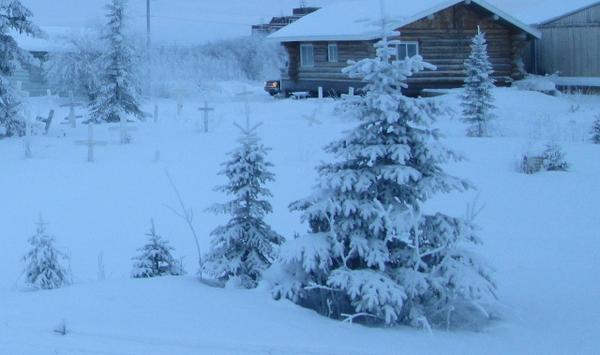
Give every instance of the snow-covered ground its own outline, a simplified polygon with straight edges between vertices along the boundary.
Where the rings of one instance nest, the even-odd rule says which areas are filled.
[[[202,99],[186,99],[182,117],[176,118],[176,101],[162,99],[145,102],[148,113],[159,105],[159,122],[137,123],[132,145],[118,145],[119,136],[106,125],[97,127],[96,138],[109,143],[96,149],[96,163],[86,163],[86,147],[73,144],[86,137],[86,126],[72,129],[55,121],[48,136],[37,136],[32,139],[33,159],[24,159],[23,141],[16,139],[0,140],[2,198],[0,208],[0,354],[477,354],[595,354],[600,347],[597,333],[600,328],[600,285],[595,281],[600,271],[599,213],[596,202],[600,200],[600,147],[586,142],[594,116],[600,113],[600,96],[551,96],[512,89],[496,89],[498,119],[494,138],[466,138],[459,117],[458,91],[436,98],[449,109],[438,123],[448,145],[464,154],[467,160],[447,166],[452,173],[470,179],[479,189],[462,195],[439,196],[428,204],[428,208],[444,209],[460,215],[475,198],[484,208],[478,219],[485,244],[481,251],[495,267],[505,317],[480,333],[435,331],[431,334],[408,328],[376,329],[333,321],[284,301],[273,301],[265,289],[251,290],[217,289],[201,284],[193,276],[147,280],[130,280],[131,258],[144,241],[151,217],[155,220],[158,233],[168,238],[192,275],[198,270],[194,241],[182,220],[169,209],[178,205],[164,172],[169,172],[194,215],[203,250],[209,245],[208,233],[225,218],[204,213],[205,208],[225,197],[211,189],[224,181],[216,174],[238,133],[232,122],[244,122],[244,102],[234,95],[247,88],[241,83],[226,85],[208,102],[215,107],[208,135],[194,130]],[[289,203],[308,194],[316,176],[313,166],[326,157],[320,148],[354,123],[334,114],[334,100],[273,100],[254,84],[250,104],[253,120],[263,122],[260,132],[266,144],[273,148],[270,155],[277,181],[271,185],[275,213],[268,218],[274,229],[289,238],[306,228],[287,208]],[[49,223],[49,232],[56,236],[59,246],[69,251],[75,284],[59,290],[33,292],[22,290],[21,261],[40,212]],[[562,143],[572,167],[569,172],[526,175],[516,172],[520,155],[554,139]],[[50,106],[57,108],[60,99],[31,98],[31,114],[45,116]],[[69,333],[63,337],[52,332],[64,320]],[[315,116],[322,123],[310,125],[306,117]],[[57,120],[66,116],[66,109],[58,107]],[[99,278],[100,269],[104,269],[105,281]]]

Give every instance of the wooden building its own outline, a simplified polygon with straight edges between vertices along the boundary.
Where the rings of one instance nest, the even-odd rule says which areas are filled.
[[[535,51],[534,71],[541,74],[553,74],[558,72],[560,76],[573,77],[600,77],[600,2],[596,2],[586,6],[545,21],[537,25],[543,37],[535,42]]]
[[[512,80],[521,78],[523,74],[522,53],[530,41],[540,37],[540,32],[487,2],[480,0],[447,1],[439,0],[421,0],[410,3],[402,1],[388,1],[385,8],[386,20],[395,37],[400,32],[401,43],[398,47],[398,58],[419,54],[427,61],[437,66],[437,70],[421,73],[409,79],[409,88],[412,93],[427,88],[452,88],[462,86],[464,78],[464,61],[470,53],[470,43],[479,26],[486,33],[489,44],[488,50],[495,72],[495,78],[500,85],[507,84]],[[349,87],[361,88],[362,82],[348,79],[342,72],[348,60],[357,60],[375,56],[373,44],[382,37],[381,12],[377,1],[366,0],[362,3],[344,3],[328,6],[272,34],[269,38],[280,41],[288,53],[288,66],[282,71],[281,85],[283,91],[315,91],[320,85],[326,92],[345,93]]]
[[[292,9],[292,16],[282,16],[272,17],[269,23],[265,23],[252,26],[252,35],[268,35],[275,32],[307,15],[316,11],[320,8],[317,7],[301,7]]]

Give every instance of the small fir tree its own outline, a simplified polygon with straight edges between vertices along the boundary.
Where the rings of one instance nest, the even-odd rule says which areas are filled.
[[[545,170],[550,171],[568,171],[569,165],[566,160],[566,156],[560,145],[556,142],[549,142],[546,146],[542,154],[543,166]]]
[[[284,297],[333,317],[353,319],[390,325],[401,324],[428,327],[432,324],[448,324],[464,317],[470,319],[475,310],[484,310],[486,302],[494,298],[495,287],[485,263],[468,247],[480,243],[474,226],[467,220],[438,213],[430,215],[422,211],[422,204],[435,194],[469,188],[468,182],[445,174],[442,164],[456,156],[439,143],[437,131],[430,127],[436,111],[427,100],[408,98],[401,93],[408,77],[422,70],[434,67],[426,63],[418,56],[401,61],[392,60],[397,42],[384,39],[376,44],[377,58],[352,62],[345,72],[352,78],[360,78],[366,83],[364,96],[348,98],[347,107],[359,120],[358,126],[327,147],[326,151],[334,156],[334,160],[319,167],[319,180],[314,192],[310,197],[292,204],[291,209],[302,212],[302,219],[310,224],[308,233],[286,243],[282,248],[280,261],[270,274],[275,298]]]
[[[464,121],[468,124],[467,135],[473,137],[483,137],[489,135],[489,123],[496,117],[491,111],[496,107],[493,105],[494,99],[492,91],[494,87],[493,70],[487,51],[487,43],[484,32],[481,32],[478,27],[478,32],[472,40],[470,57],[465,61],[465,70],[467,76],[464,83],[464,93],[462,97],[462,101]]]
[[[274,180],[274,174],[270,172],[272,164],[265,159],[269,150],[264,146],[256,134],[257,125],[251,129],[247,123],[246,129],[242,129],[242,136],[238,140],[240,146],[229,154],[230,159],[223,164],[223,169],[219,174],[228,177],[228,185],[216,187],[216,191],[224,192],[233,199],[223,204],[217,204],[208,209],[214,213],[230,215],[230,220],[224,225],[217,227],[211,234],[212,238],[210,251],[204,259],[202,270],[211,277],[222,282],[227,282],[233,279],[246,289],[256,287],[262,276],[264,270],[268,268],[276,257],[276,246],[282,243],[284,239],[269,226],[264,220],[265,216],[273,211],[268,199],[272,196],[270,191],[263,185]]]
[[[40,29],[29,20],[33,15],[31,11],[24,6],[17,0],[10,1],[0,1],[0,14],[2,24],[0,27],[0,43],[2,43],[2,49],[0,52],[0,127],[3,127],[6,136],[21,136],[25,134],[25,122],[20,116],[21,102],[11,83],[8,79],[14,72],[19,64],[28,65],[31,61],[31,57],[29,53],[19,47],[12,35],[12,31],[37,37],[41,35]]]
[[[595,144],[600,144],[600,115],[598,115],[595,120],[593,124],[592,131],[591,130],[592,142]]]
[[[69,274],[64,264],[68,262],[68,256],[63,252],[59,250],[55,247],[55,239],[46,233],[46,224],[40,216],[35,235],[28,239],[32,249],[25,255],[23,259],[26,265],[25,270],[26,283],[31,286],[38,289],[54,289],[69,284]]]
[[[106,41],[107,51],[104,60],[108,63],[98,92],[92,94],[93,98],[90,104],[91,117],[97,122],[118,122],[122,119],[126,119],[127,114],[142,118],[143,114],[139,107],[138,98],[140,94],[140,89],[134,73],[134,50],[125,32],[126,26],[126,12],[127,0],[111,0],[106,7],[108,11],[107,16],[108,20],[106,33],[102,39]]]
[[[146,234],[149,238],[146,244],[137,250],[141,253],[133,259],[134,263],[132,273],[132,278],[150,278],[164,276],[177,276],[185,274],[184,270],[181,262],[175,259],[172,255],[173,248],[169,244],[169,242],[156,233],[155,225],[152,219],[150,229]]]

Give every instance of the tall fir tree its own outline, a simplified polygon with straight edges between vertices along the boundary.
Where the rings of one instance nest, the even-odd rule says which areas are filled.
[[[464,93],[462,97],[463,115],[464,121],[469,124],[467,131],[467,135],[473,137],[483,137],[489,135],[489,123],[496,118],[492,111],[495,107],[493,94],[494,80],[492,76],[493,72],[493,68],[487,52],[487,42],[485,37],[485,33],[478,28],[478,33],[474,36],[471,46],[471,53],[469,57],[465,62],[465,70],[467,76],[464,83]]]
[[[206,275],[222,282],[227,282],[233,279],[245,288],[255,288],[262,277],[263,271],[267,269],[276,258],[276,246],[283,242],[284,238],[273,230],[264,220],[265,216],[272,213],[272,206],[268,200],[273,194],[263,185],[274,180],[274,174],[269,170],[273,165],[265,159],[269,150],[262,144],[256,133],[257,126],[252,128],[248,125],[242,131],[242,136],[238,139],[239,147],[228,154],[230,159],[223,164],[223,169],[219,174],[227,177],[228,184],[214,189],[233,197],[229,202],[215,205],[209,209],[213,213],[231,215],[228,222],[212,231],[211,249],[204,259],[202,270]]]
[[[595,144],[600,144],[600,115],[597,115],[592,127],[591,136],[592,142]]]
[[[164,276],[179,276],[185,273],[181,262],[175,259],[172,254],[173,249],[167,240],[163,239],[156,231],[154,222],[152,219],[150,229],[146,235],[148,239],[147,243],[142,247],[137,250],[141,253],[134,258],[134,262],[133,269],[131,274],[133,278],[150,278]]]
[[[40,216],[35,235],[28,239],[31,247],[29,252],[25,255],[23,259],[26,265],[25,270],[25,275],[27,284],[38,289],[54,289],[69,284],[69,273],[67,268],[64,264],[68,262],[68,256],[63,252],[57,249],[55,245],[55,238],[46,233],[46,224]]]
[[[125,119],[129,114],[142,119],[143,115],[138,102],[141,91],[134,72],[134,49],[126,33],[126,18],[127,0],[111,0],[106,7],[108,22],[105,29],[106,33],[102,38],[106,43],[107,51],[105,58],[107,65],[98,92],[92,94],[93,99],[90,103],[91,116],[95,122],[119,122],[121,118]]]
[[[21,102],[19,97],[8,78],[14,73],[18,64],[30,64],[32,59],[28,52],[19,48],[15,40],[11,35],[11,31],[36,37],[42,34],[40,29],[29,20],[33,15],[29,9],[22,5],[20,1],[16,0],[2,0],[0,3],[0,15],[1,19],[0,30],[0,41],[1,45],[0,56],[0,127],[4,127],[6,136],[24,135],[25,131],[25,122],[20,116]]]
[[[384,39],[376,44],[376,58],[352,62],[345,72],[352,78],[360,78],[366,83],[364,96],[347,99],[346,108],[358,118],[359,124],[341,139],[328,145],[325,150],[334,156],[334,161],[320,165],[318,184],[310,197],[292,204],[290,209],[302,212],[302,219],[309,224],[309,232],[283,245],[279,262],[271,270],[268,277],[274,285],[273,291],[276,298],[287,298],[332,317],[353,319],[390,325],[402,323],[425,327],[438,323],[449,314],[470,314],[473,308],[482,309],[484,302],[494,295],[495,286],[484,263],[467,246],[481,242],[469,221],[439,213],[431,215],[422,212],[422,204],[435,194],[466,190],[470,186],[466,181],[450,176],[443,171],[442,164],[457,156],[439,143],[438,132],[430,127],[435,117],[435,108],[429,101],[409,98],[402,94],[407,77],[425,69],[435,69],[418,56],[401,61],[393,60],[398,42]]]

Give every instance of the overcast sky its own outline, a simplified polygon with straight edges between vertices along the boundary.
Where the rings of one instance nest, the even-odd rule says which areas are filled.
[[[290,14],[292,8],[299,5],[300,0],[151,0],[153,31],[153,40],[159,42],[176,42],[182,44],[200,43],[210,40],[248,35],[252,24],[267,21],[273,16]],[[22,0],[23,4],[29,7],[34,13],[36,22],[42,26],[81,27],[103,23],[105,0]],[[541,21],[561,14],[565,12],[594,2],[594,0],[488,0],[526,23],[531,23]],[[145,33],[145,0],[129,0],[131,27],[140,34]],[[353,1],[351,0],[306,0],[306,4],[320,6],[336,2]],[[417,0],[384,0],[388,1],[419,1]],[[377,2],[379,0],[363,0]]]

